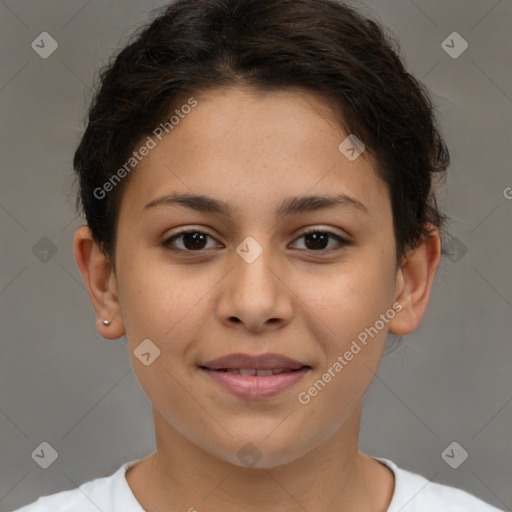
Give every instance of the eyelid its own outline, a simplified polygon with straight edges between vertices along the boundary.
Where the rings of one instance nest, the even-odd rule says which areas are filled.
[[[198,232],[206,234],[214,238],[217,236],[212,233],[209,229],[203,226],[190,225],[188,226],[176,228],[176,230],[166,235],[165,239],[168,239],[178,235],[180,235],[192,232]]]
[[[322,232],[335,235],[343,239],[347,243],[351,243],[351,237],[346,232],[340,233],[332,229],[336,229],[328,226],[317,225],[313,225],[302,229],[299,233],[298,237],[299,236],[316,232]]]
[[[336,228],[334,228],[327,226],[317,225],[313,225],[304,228],[300,230],[296,236],[298,237],[315,232],[320,232],[331,233],[336,235],[344,239],[347,243],[351,241],[349,234],[345,232],[341,233],[331,231]],[[165,237],[166,240],[175,236],[188,233],[197,231],[208,235],[213,238],[217,237],[207,228],[200,226],[191,225],[186,227],[180,228],[176,228],[180,230],[172,233]]]

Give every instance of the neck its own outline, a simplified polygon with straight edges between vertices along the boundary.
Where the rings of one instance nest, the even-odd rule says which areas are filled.
[[[175,510],[222,512],[235,511],[257,512],[265,508],[287,512],[357,510],[386,511],[392,496],[394,478],[390,469],[357,450],[361,406],[352,415],[328,440],[291,462],[267,468],[249,468],[230,463],[202,449],[177,432],[157,411],[153,408],[157,446],[156,452],[141,460],[126,472],[126,479],[136,498],[144,509],[149,512],[166,509]]]

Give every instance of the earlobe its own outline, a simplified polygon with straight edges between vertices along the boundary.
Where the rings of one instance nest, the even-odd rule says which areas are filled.
[[[408,252],[404,262],[397,273],[395,288],[395,302],[402,303],[402,310],[390,321],[389,330],[392,334],[402,335],[410,334],[417,328],[421,321],[427,308],[432,286],[440,260],[441,250],[441,243],[438,230],[430,224],[431,233],[425,237],[418,247]]]
[[[125,332],[118,300],[115,274],[109,260],[103,253],[93,238],[89,226],[81,226],[74,234],[74,252],[76,263],[89,293],[97,315],[96,328],[100,335],[109,339],[116,339],[122,336]],[[103,321],[111,321],[109,323]]]

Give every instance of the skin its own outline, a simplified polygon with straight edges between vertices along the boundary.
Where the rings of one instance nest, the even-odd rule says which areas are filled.
[[[286,512],[349,510],[386,511],[394,491],[394,474],[382,464],[357,450],[363,399],[377,371],[389,332],[402,336],[415,331],[425,313],[441,251],[437,229],[397,266],[389,191],[365,153],[351,163],[337,148],[347,135],[322,99],[300,90],[260,93],[238,87],[212,90],[194,96],[199,104],[140,162],[127,184],[120,207],[115,269],[99,249],[86,225],[77,229],[74,239],[75,257],[97,313],[97,331],[111,340],[126,335],[136,376],[152,404],[157,449],[125,473],[128,484],[145,510],[247,511],[278,510]],[[276,351],[313,367],[299,383],[275,396],[261,400],[244,399],[227,392],[198,370],[197,364],[234,352],[257,354]],[[298,402],[297,395],[312,386],[363,331],[397,302],[403,308],[306,406]],[[346,193],[366,205],[368,215],[354,208],[335,207],[274,220],[274,210],[280,201],[293,195]],[[173,192],[204,194],[229,203],[236,211],[232,217],[195,211],[181,206],[159,206],[142,213],[144,206],[156,197]],[[171,252],[162,242],[188,226],[213,233],[198,250],[181,236],[173,244],[187,253]],[[326,249],[323,256],[302,234],[301,229],[319,225],[317,232],[331,232],[352,241],[341,247],[333,238],[318,247]],[[252,236],[264,250],[256,260],[248,264],[235,250],[247,236]],[[133,353],[147,337],[160,349],[160,356],[146,367]],[[249,441],[257,447],[262,456],[253,467],[244,466],[236,453]],[[109,326],[102,325],[102,318],[113,321]]]

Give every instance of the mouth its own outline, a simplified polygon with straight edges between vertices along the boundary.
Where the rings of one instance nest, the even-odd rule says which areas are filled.
[[[200,366],[213,370],[222,370],[226,371],[235,370],[239,371],[270,370],[277,372],[284,371],[291,371],[301,369],[305,366],[309,366],[304,363],[284,355],[271,353],[256,355],[252,355],[241,353],[232,353],[201,364]]]
[[[197,366],[199,370],[212,381],[218,384],[224,390],[244,399],[261,399],[274,396],[295,385],[313,368],[310,366],[284,356],[273,354],[267,354],[259,356],[250,356],[243,354],[232,354]]]
[[[268,369],[246,368],[224,368],[214,369],[204,366],[198,366],[202,369],[220,372],[224,372],[237,375],[248,376],[267,376],[300,371],[304,369],[311,369],[311,367],[307,365],[304,365],[299,368],[295,369],[287,368],[274,368]]]

